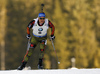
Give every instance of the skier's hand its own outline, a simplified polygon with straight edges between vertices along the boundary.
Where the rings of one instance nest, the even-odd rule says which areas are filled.
[[[52,34],[50,37],[50,40],[54,40],[55,38],[54,34],[53,36]]]
[[[29,34],[27,34],[26,38],[29,39],[31,38]]]

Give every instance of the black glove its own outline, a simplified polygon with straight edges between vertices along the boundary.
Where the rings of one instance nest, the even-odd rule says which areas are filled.
[[[52,35],[50,37],[50,41],[52,39],[53,40],[56,38],[54,37],[56,36]]]
[[[30,36],[30,34],[27,34],[26,38],[28,39],[32,38]]]

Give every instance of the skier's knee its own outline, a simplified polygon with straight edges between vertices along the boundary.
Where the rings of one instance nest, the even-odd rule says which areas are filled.
[[[40,51],[40,56],[38,57],[43,58],[44,56],[44,49],[40,49],[41,53]]]
[[[45,49],[40,49],[41,52],[45,51],[43,50]]]
[[[30,46],[30,48],[35,48],[37,46],[31,43]]]

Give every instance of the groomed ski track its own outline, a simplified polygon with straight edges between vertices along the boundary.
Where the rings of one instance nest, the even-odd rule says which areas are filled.
[[[51,69],[47,70],[46,69],[42,70],[21,70],[23,71],[15,70],[0,70],[0,74],[100,74],[100,69]]]

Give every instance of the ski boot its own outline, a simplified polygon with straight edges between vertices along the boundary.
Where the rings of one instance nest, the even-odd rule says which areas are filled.
[[[39,69],[43,69],[43,64],[42,66],[43,59],[39,59],[38,68]]]
[[[26,64],[28,63],[26,62],[22,62],[22,65],[17,68],[17,70],[23,70],[24,69]]]

